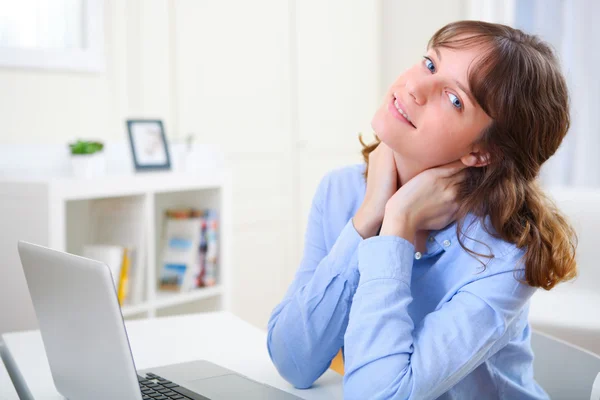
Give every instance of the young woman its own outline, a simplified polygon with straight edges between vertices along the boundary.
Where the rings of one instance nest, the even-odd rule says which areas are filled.
[[[270,355],[280,374],[297,388],[308,388],[325,371],[341,348],[345,357],[344,396],[353,399],[539,399],[548,397],[533,379],[528,304],[537,287],[547,290],[575,275],[575,233],[535,183],[541,166],[558,148],[569,127],[568,91],[551,48],[537,38],[506,26],[473,21],[461,21],[444,26],[430,40],[426,56],[394,82],[371,121],[378,140],[362,149],[366,164],[336,170],[326,175],[318,187],[309,217],[304,255],[298,271],[283,301],[274,310],[269,321],[268,346]]]

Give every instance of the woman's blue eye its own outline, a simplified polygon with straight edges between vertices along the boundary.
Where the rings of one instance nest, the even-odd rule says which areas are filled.
[[[424,57],[425,59],[425,66],[433,73],[435,73],[435,66],[430,58],[426,57]]]
[[[459,98],[453,94],[452,93],[448,93],[448,97],[449,97],[454,107],[455,107],[458,109],[462,109],[462,104]]]

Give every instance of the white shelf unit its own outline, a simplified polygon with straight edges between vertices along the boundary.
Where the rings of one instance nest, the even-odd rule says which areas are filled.
[[[16,241],[22,239],[74,254],[81,254],[84,244],[108,244],[133,245],[140,249],[141,265],[144,270],[144,287],[141,303],[123,305],[122,312],[125,318],[153,317],[157,315],[168,315],[186,312],[197,312],[229,309],[228,225],[230,215],[228,173],[198,173],[150,172],[137,174],[110,176],[91,179],[64,178],[7,180],[0,181],[0,194],[3,198],[0,214],[4,222],[19,228],[4,231],[2,235],[5,243],[16,251]],[[165,292],[158,290],[157,283],[162,266],[160,261],[163,242],[163,230],[165,210],[174,207],[191,207],[199,209],[211,208],[217,210],[219,221],[219,255],[217,285],[186,292]]]

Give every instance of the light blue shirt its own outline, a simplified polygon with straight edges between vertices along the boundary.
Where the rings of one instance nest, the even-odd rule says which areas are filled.
[[[523,277],[523,251],[487,233],[475,217],[463,227],[467,237],[463,241],[467,247],[481,254],[495,254],[493,259],[478,257],[485,265],[462,248],[456,234],[456,223],[430,234],[426,252],[419,258],[410,242],[395,236],[377,236],[363,240],[354,227],[351,220],[362,202],[366,187],[363,164],[332,171],[323,178],[314,197],[308,220],[303,258],[294,279],[283,300],[273,311],[268,324],[268,348],[271,359],[281,375],[297,388],[308,388],[326,371],[337,352],[343,347],[345,363],[344,399],[545,399],[548,395],[534,382],[528,316],[529,300],[536,289],[516,280]]]

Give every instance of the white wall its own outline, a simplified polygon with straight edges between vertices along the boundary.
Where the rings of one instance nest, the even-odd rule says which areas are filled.
[[[466,18],[466,7],[465,0],[450,0],[431,2],[403,1],[394,0],[383,0],[382,27],[382,90],[386,89],[403,71],[422,59],[422,56],[426,54],[426,48],[429,38],[440,28],[450,22]]]
[[[233,172],[233,311],[257,326],[265,327],[271,310],[282,297],[300,261],[306,217],[314,191],[323,174],[332,168],[361,161],[357,132],[371,133],[370,122],[385,88],[397,73],[420,58],[428,37],[447,20],[459,18],[463,1],[439,2],[433,17],[429,3],[387,0],[370,1],[318,0],[201,1],[197,0],[105,0],[106,72],[97,74],[0,69],[0,118],[4,123],[0,133],[0,143],[64,143],[76,137],[94,137],[106,140],[125,139],[124,120],[129,117],[154,117],[164,119],[168,136],[173,139],[195,132],[198,141],[220,145]],[[34,325],[34,321],[24,319],[0,301],[0,316],[8,315],[19,330]]]

